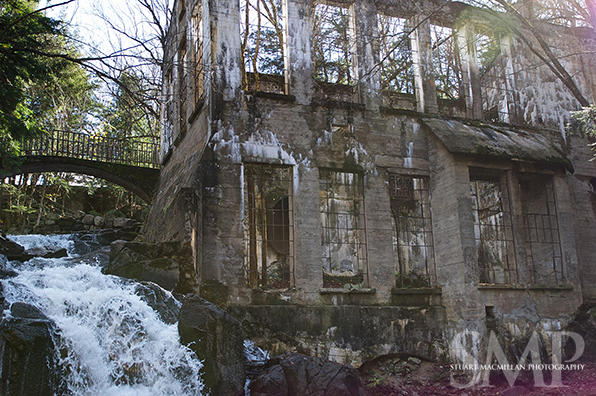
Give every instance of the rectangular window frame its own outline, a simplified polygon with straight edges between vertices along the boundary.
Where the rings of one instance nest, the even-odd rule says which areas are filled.
[[[244,215],[243,225],[245,249],[244,269],[247,288],[280,289],[293,287],[295,282],[294,277],[294,238],[293,215],[293,174],[290,166],[268,164],[262,163],[243,163]]]
[[[178,79],[179,109],[179,127],[181,135],[185,132],[188,121],[188,74],[187,76],[188,69],[187,60],[188,48],[186,36],[186,30],[183,31],[178,47],[177,59]]]
[[[515,285],[519,283],[519,271],[517,263],[510,202],[507,171],[484,168],[471,168],[469,169],[470,191],[474,221],[474,234],[479,280],[480,284],[504,284]],[[498,192],[496,203],[493,195],[492,206],[486,204],[487,199],[479,200],[479,191],[487,191],[491,189]]]
[[[369,286],[367,252],[366,221],[364,187],[364,173],[331,169],[319,169],[319,185],[321,232],[323,288],[345,288],[352,289],[365,288]],[[331,187],[340,180],[337,191],[332,190]]]
[[[519,173],[520,194],[522,210],[523,233],[526,251],[526,260],[533,284],[544,286],[551,285],[556,286],[564,284],[566,281],[556,199],[556,192],[552,175],[531,173]]]
[[[386,95],[397,94],[414,95],[414,80],[413,59],[410,34],[410,21],[406,18],[404,18],[381,14],[377,14],[377,22],[379,38],[379,44],[380,50],[379,55],[380,59],[379,64],[381,77],[381,86]],[[389,69],[398,63],[400,67],[399,71],[390,70]]]
[[[389,174],[389,189],[393,234],[393,245],[396,261],[396,287],[401,288],[436,288],[436,270],[430,201],[429,180],[428,176],[417,176],[394,174]],[[419,260],[409,260],[410,257],[416,257],[414,253],[420,253]]]
[[[288,73],[286,62],[287,58],[284,32],[287,19],[284,14],[283,0],[241,0],[240,5],[240,32],[242,65],[242,86],[245,91],[263,92],[279,94],[289,94],[289,88],[285,78]],[[276,60],[281,63],[281,70],[276,70]],[[271,53],[271,49],[278,49],[276,53]],[[264,52],[268,47],[270,52]],[[276,1],[280,2],[276,8]]]
[[[456,110],[455,114],[465,112],[465,105],[463,102],[463,84],[462,67],[456,37],[456,32],[454,27],[431,24],[431,43],[435,83],[437,94],[437,98],[440,112],[449,114]]]
[[[319,95],[326,99],[347,103],[360,103],[360,86],[358,79],[357,48],[355,26],[354,5],[346,6],[342,4],[330,3],[323,1],[314,1],[313,6],[313,56],[315,85]],[[344,31],[335,29],[339,19],[344,21]]]
[[[204,91],[204,68],[205,70],[203,59],[203,30],[202,7],[202,3],[200,2],[196,4],[191,17],[192,24],[193,46],[192,62],[193,62],[192,72],[193,82],[193,96],[195,109],[203,104],[205,92]]]

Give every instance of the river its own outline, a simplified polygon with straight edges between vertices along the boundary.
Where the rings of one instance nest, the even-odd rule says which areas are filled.
[[[17,272],[18,276],[1,280],[5,299],[8,303],[23,302],[36,306],[57,324],[60,354],[59,363],[64,376],[61,393],[72,395],[114,396],[199,395],[203,393],[203,383],[201,379],[201,362],[189,348],[180,344],[177,325],[173,320],[163,320],[164,316],[150,306],[146,294],[138,283],[110,275],[104,275],[101,271],[107,257],[106,250],[93,240],[92,235],[79,236],[74,235],[36,235],[9,236],[12,240],[28,249],[42,246],[59,246],[67,249],[69,257],[54,259],[35,258],[24,263],[14,262],[5,262],[6,267]],[[169,304],[179,304],[168,292],[160,289],[159,294],[165,296]],[[4,318],[10,315],[10,310],[4,310]]]

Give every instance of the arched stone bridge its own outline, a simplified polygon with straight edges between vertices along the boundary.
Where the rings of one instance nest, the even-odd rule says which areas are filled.
[[[107,137],[98,137],[86,134],[66,131],[54,131],[41,137],[24,142],[21,150],[24,161],[15,169],[1,169],[0,174],[2,178],[18,174],[48,172],[70,172],[89,175],[101,178],[119,185],[131,191],[149,204],[152,200],[159,177],[160,168],[159,159],[159,146],[157,142],[149,142],[139,139],[119,139]]]

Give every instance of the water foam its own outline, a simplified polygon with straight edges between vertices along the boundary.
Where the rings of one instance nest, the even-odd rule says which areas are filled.
[[[64,266],[69,260],[34,259],[26,266],[19,266],[20,273],[17,277],[2,281],[4,296],[9,303],[20,301],[37,306],[57,324],[61,341],[61,364],[65,371],[65,380],[68,393],[79,395],[120,395],[124,396],[165,395],[200,395],[204,387],[200,377],[201,363],[190,349],[180,344],[176,324],[169,325],[161,321],[157,313],[135,293],[135,284],[117,277],[102,274],[99,266],[85,263]],[[65,242],[69,238],[55,238],[50,242],[43,236],[15,237],[20,244],[27,238],[26,245],[34,247]]]

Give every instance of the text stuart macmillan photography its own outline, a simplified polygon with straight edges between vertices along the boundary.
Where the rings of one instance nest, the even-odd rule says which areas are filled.
[[[485,362],[480,362],[477,357],[469,353],[470,349],[466,347],[466,343],[478,340],[481,335],[477,332],[462,332],[457,334],[452,341],[451,348],[459,363],[450,364],[449,368],[452,372],[450,376],[450,385],[460,389],[474,387],[491,387],[490,377],[492,372],[503,375],[510,387],[514,385],[521,373],[530,373],[533,379],[532,386],[538,388],[547,387],[551,388],[566,387],[562,380],[562,372],[584,370],[586,364],[576,363],[583,354],[585,345],[584,338],[575,332],[559,331],[551,332],[546,335],[551,341],[551,345],[543,345],[537,332],[533,332],[518,361],[509,361],[495,333],[491,330],[485,353],[486,358]],[[564,359],[564,353],[565,337],[574,344],[575,348],[572,358]],[[467,374],[470,379],[467,383],[460,383],[455,379],[454,372],[461,374]],[[545,379],[550,376],[550,383]]]

